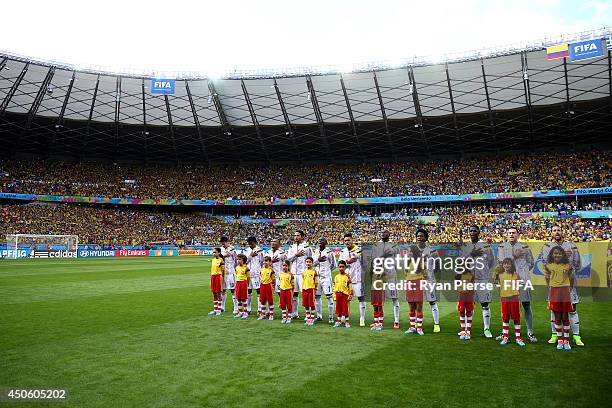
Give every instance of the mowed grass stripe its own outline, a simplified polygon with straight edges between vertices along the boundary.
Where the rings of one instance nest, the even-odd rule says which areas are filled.
[[[111,332],[115,330],[125,331],[198,317],[207,313],[209,309],[209,302],[205,301],[208,292],[201,285],[183,288],[130,293],[22,304],[6,304],[1,306],[0,323],[0,342],[4,350],[37,347],[45,347],[50,344],[93,334]]]
[[[127,279],[113,279],[89,281],[54,283],[34,285],[10,286],[0,287],[0,304],[19,304],[54,300],[73,299],[88,297],[93,297],[132,293],[199,286],[203,286],[207,277],[203,272],[185,275],[145,276]]]
[[[90,272],[78,273],[73,272],[65,274],[61,273],[55,274],[34,275],[5,277],[0,277],[0,287],[36,285],[43,284],[51,284],[65,282],[99,281],[103,280],[163,276],[177,275],[198,274],[202,274],[206,267],[199,266],[171,268],[123,269],[109,271],[107,270],[101,270],[94,273]]]
[[[161,268],[171,269],[198,268],[205,270],[210,267],[210,258],[198,257],[196,258],[142,258],[98,259],[54,260],[31,259],[23,260],[6,260],[0,261],[0,283],[6,278],[14,277],[22,278],[48,275],[52,276],[89,273],[95,274],[110,271],[130,271],[141,272],[145,270],[155,270]]]
[[[0,288],[13,286],[24,287],[39,285],[50,285],[60,283],[80,282],[89,281],[88,282],[116,279],[145,278],[197,274],[208,274],[207,270],[209,266],[196,265],[183,267],[176,265],[169,267],[156,267],[150,266],[147,268],[115,269],[101,268],[95,272],[78,273],[74,272],[64,273],[31,275],[19,276],[16,275],[8,277],[4,276],[0,277]]]

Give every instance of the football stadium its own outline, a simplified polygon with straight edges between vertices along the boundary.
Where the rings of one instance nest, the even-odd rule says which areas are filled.
[[[10,20],[0,45],[0,406],[130,407],[473,406],[491,407],[605,406],[612,369],[612,33],[612,6],[607,2],[449,2],[443,6],[395,2],[277,2],[218,4],[111,2],[94,7],[68,2],[1,5]],[[27,29],[16,15],[32,15]]]

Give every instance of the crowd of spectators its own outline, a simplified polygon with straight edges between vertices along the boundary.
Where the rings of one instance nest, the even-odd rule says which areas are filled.
[[[510,213],[551,212],[560,215],[571,215],[577,211],[587,211],[612,210],[612,203],[608,200],[599,200],[588,202],[578,202],[570,200],[560,201],[551,201],[540,200],[532,202],[499,202],[488,204],[455,205],[451,203],[443,203],[433,206],[404,207],[400,209],[386,211],[375,207],[368,209],[342,211],[333,207],[328,207],[322,210],[315,206],[302,208],[298,207],[280,210],[272,207],[270,209],[258,210],[248,214],[246,217],[260,219],[316,219],[339,218],[354,218],[376,216],[399,218],[422,216],[431,216],[449,214],[461,214],[470,213],[474,214],[489,213],[493,214]],[[235,218],[241,218],[237,214]]]
[[[251,223],[226,217],[214,217],[204,213],[184,212],[170,212],[132,208],[71,205],[8,204],[0,206],[0,236],[17,233],[32,234],[67,234],[78,235],[81,243],[98,244],[107,246],[173,244],[218,244],[220,236],[227,235],[235,242],[243,244],[248,236],[257,236],[264,245],[274,238],[279,238],[283,244],[290,243],[295,230],[304,230],[312,242],[324,235],[331,244],[341,244],[344,232],[352,232],[360,242],[376,240],[383,230],[390,230],[392,241],[413,241],[416,228],[424,224],[430,232],[430,240],[438,242],[453,242],[460,239],[467,240],[467,230],[472,223],[481,226],[483,239],[493,242],[502,241],[505,229],[511,225],[519,228],[525,240],[544,240],[550,238],[550,228],[553,223],[560,224],[567,237],[577,242],[603,240],[610,240],[612,236],[612,219],[587,219],[571,217],[549,218],[537,213],[526,215],[508,208],[504,211],[490,213],[486,206],[425,208],[420,212],[414,208],[398,219],[398,213],[389,217],[349,214],[318,217],[291,217],[285,214],[285,222],[268,222],[254,216]],[[420,217],[433,215],[430,219]]]
[[[0,161],[0,189],[4,192],[43,194],[165,199],[170,198],[180,199],[323,198],[455,194],[602,187],[612,185],[612,153],[608,151],[591,151],[576,153],[536,153],[495,157],[483,157],[460,160],[435,160],[399,163],[302,165],[282,166],[228,166],[208,167],[186,166],[143,166],[89,162],[79,163],[37,160],[21,161]]]

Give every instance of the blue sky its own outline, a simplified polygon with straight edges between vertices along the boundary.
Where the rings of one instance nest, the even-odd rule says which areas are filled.
[[[94,65],[116,70],[221,72],[237,68],[257,68],[325,65],[350,68],[351,64],[369,61],[397,61],[417,55],[439,56],[450,53],[530,41],[561,34],[612,26],[612,1],[584,0],[441,1],[290,0],[230,1],[152,1],[108,0],[100,1],[38,1],[6,2],[1,7],[4,16],[12,16],[3,20],[3,34],[0,38],[0,50],[85,66]]]

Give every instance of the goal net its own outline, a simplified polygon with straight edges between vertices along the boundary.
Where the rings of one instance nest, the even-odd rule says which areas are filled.
[[[6,236],[6,249],[3,254],[6,259],[13,259],[29,257],[36,258],[76,258],[78,247],[78,235],[49,235],[27,234],[12,234]]]

